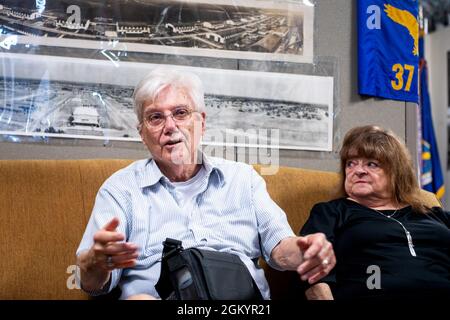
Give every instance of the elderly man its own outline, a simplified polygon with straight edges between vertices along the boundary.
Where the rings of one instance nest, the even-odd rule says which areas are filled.
[[[196,75],[167,69],[156,69],[140,82],[134,92],[135,109],[139,123],[138,130],[153,158],[137,161],[112,175],[99,190],[93,211],[77,253],[81,287],[90,294],[103,294],[120,285],[123,299],[144,298],[159,298],[155,285],[160,275],[161,267],[162,242],[168,237],[182,241],[185,248],[195,247],[237,254],[247,267],[264,299],[270,299],[269,288],[263,270],[254,263],[262,255],[271,266],[280,270],[297,270],[303,279],[313,283],[329,273],[335,264],[335,256],[331,245],[321,233],[300,237],[295,236],[287,221],[285,213],[276,205],[267,193],[264,181],[250,165],[204,156],[198,149],[204,131],[206,118],[203,88],[200,80]]]

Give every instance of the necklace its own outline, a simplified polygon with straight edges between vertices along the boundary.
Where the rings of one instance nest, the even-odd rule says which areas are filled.
[[[382,213],[382,212],[375,209],[371,209],[377,211],[379,213],[384,216],[388,218],[391,218],[397,213],[398,209],[396,209],[393,213],[389,215]]]
[[[412,256],[415,257],[417,256],[415,251],[412,237],[410,233],[402,223],[398,220],[392,217],[397,213],[398,209],[395,210],[394,213],[390,214],[391,215],[386,215],[379,211],[375,209],[371,209],[373,210],[381,215],[398,223],[403,229],[405,233],[407,239],[409,250]]]

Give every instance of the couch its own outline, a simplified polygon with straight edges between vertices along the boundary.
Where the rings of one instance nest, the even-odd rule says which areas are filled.
[[[129,164],[133,160],[1,160],[0,165],[0,271],[0,299],[88,299],[89,297],[79,289],[75,280],[75,252],[89,218],[97,191],[105,179],[119,169]],[[286,213],[294,231],[298,232],[308,216],[310,209],[315,203],[332,199],[341,196],[338,192],[340,183],[339,175],[336,173],[281,167],[276,175],[264,176],[270,195]],[[288,290],[296,274],[292,272],[278,272],[264,265],[274,299],[293,298],[292,293]],[[423,192],[424,201],[430,205],[440,205],[432,193]],[[259,166],[254,167],[259,170]]]

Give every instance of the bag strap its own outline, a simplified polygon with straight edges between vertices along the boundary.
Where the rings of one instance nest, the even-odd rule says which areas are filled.
[[[171,283],[170,276],[170,272],[167,261],[170,257],[184,250],[182,246],[182,242],[181,241],[169,238],[165,238],[167,239],[163,243],[163,249],[161,261],[161,270],[160,277],[158,281],[155,286],[156,289],[162,299],[165,299],[171,295],[174,289]]]
[[[177,240],[169,238],[166,238],[166,240],[162,242],[163,246],[162,259],[167,259],[174,254],[184,250],[182,246],[182,241]]]

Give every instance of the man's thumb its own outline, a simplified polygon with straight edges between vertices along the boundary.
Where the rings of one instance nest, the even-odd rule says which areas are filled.
[[[304,252],[308,249],[309,245],[308,240],[306,237],[299,237],[297,240],[297,246],[302,250],[300,251]]]
[[[109,231],[115,231],[117,227],[119,224],[119,219],[116,217],[113,218],[113,219],[106,224],[103,228],[104,230]]]

